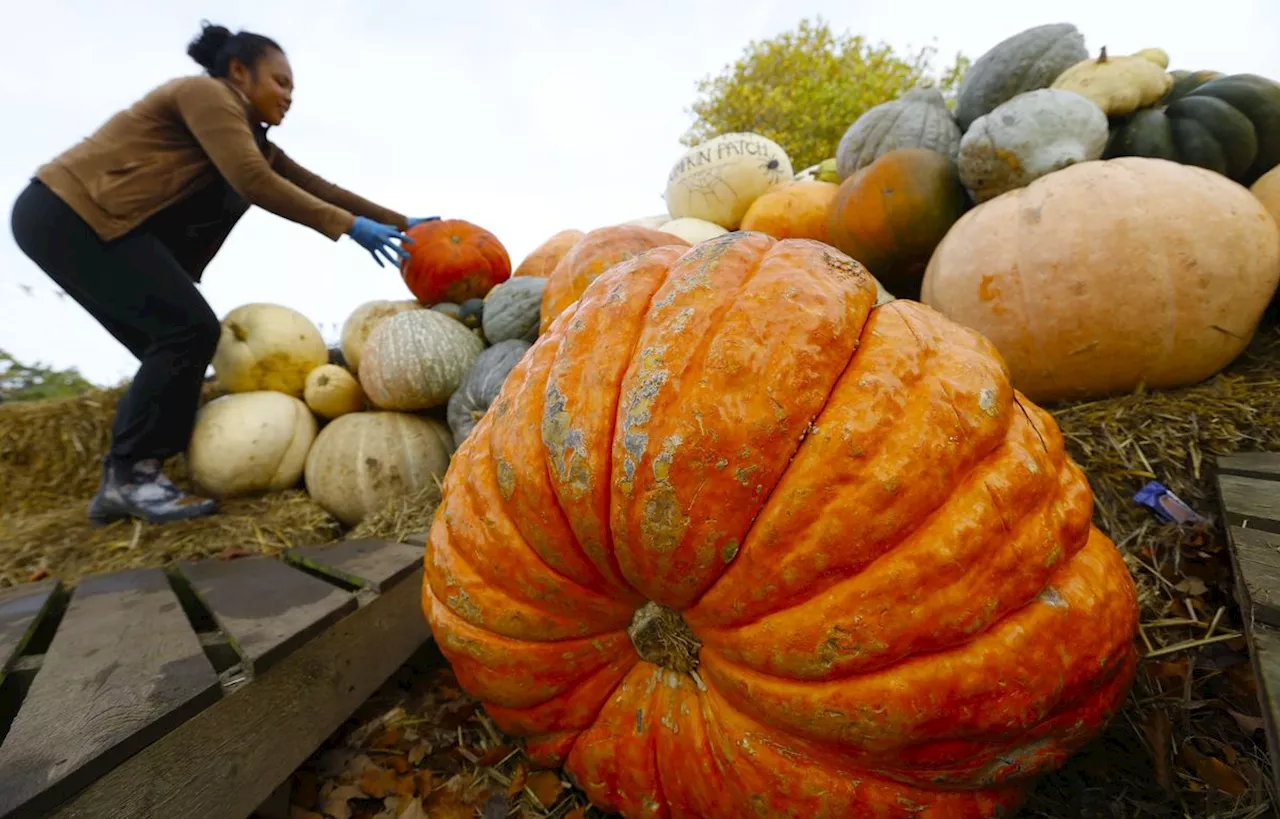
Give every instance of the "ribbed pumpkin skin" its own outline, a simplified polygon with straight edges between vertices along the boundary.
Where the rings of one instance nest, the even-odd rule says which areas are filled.
[[[664,246],[690,247],[689,243],[677,236],[656,230],[633,225],[617,225],[592,230],[563,257],[548,279],[541,305],[540,332],[544,332],[555,318],[577,299],[594,279],[611,267],[651,249]]]
[[[555,234],[532,251],[518,266],[512,276],[517,277],[533,276],[547,278],[563,256],[586,235],[583,231],[575,229],[566,229]]]
[[[889,290],[900,298],[917,298],[925,268],[934,249],[968,207],[968,199],[960,180],[955,163],[938,153],[922,149],[901,149],[884,155],[840,185],[828,212],[828,242],[863,264]]]
[[[531,346],[529,342],[518,339],[510,339],[496,343],[482,352],[466,375],[458,389],[449,399],[447,407],[447,418],[455,445],[460,445],[471,432],[496,398],[510,372]]]
[[[980,56],[966,72],[956,95],[955,117],[962,132],[967,130],[974,120],[1021,93],[1047,87],[1065,70],[1090,56],[1081,33],[1071,23],[1055,23],[1033,27],[1005,39]]]
[[[415,494],[445,475],[453,447],[449,430],[437,420],[403,413],[374,411],[350,413],[337,418],[322,429],[307,455],[304,477],[308,494],[327,511],[345,525],[353,526],[392,500]]]
[[[540,325],[541,302],[546,288],[547,278],[529,276],[511,280],[494,288],[485,299],[482,321],[483,333],[491,345],[510,339],[520,339],[532,343],[537,337]]]
[[[455,219],[422,222],[406,232],[413,242],[407,246],[411,256],[402,263],[401,274],[408,288],[424,306],[446,301],[460,304],[470,298],[481,298],[494,286],[510,277],[511,261],[505,248],[493,233],[469,222]]]
[[[922,285],[922,300],[954,320],[978,330],[998,347],[1019,389],[1038,402],[1104,397],[1138,388],[1165,389],[1194,384],[1219,372],[1245,350],[1280,279],[1280,235],[1268,213],[1246,189],[1211,171],[1158,159],[1125,158],[1083,163],[1051,174],[973,209],[954,226],[933,254]]]
[[[961,131],[947,108],[941,92],[935,88],[923,88],[906,92],[896,99],[871,108],[856,120],[842,137],[837,150],[837,172],[842,181],[890,151],[906,148],[925,148],[955,159],[959,149]]]
[[[387,410],[414,411],[445,405],[484,347],[483,341],[458,321],[434,310],[416,310],[393,315],[376,326],[365,344],[359,376],[360,384],[371,403],[376,407]]]
[[[661,247],[605,273],[552,325],[509,375],[498,399],[455,455],[427,546],[423,609],[462,686],[542,764],[563,764],[598,807],[630,817],[990,817],[1019,804],[1027,779],[1051,768],[1098,733],[1126,695],[1135,668],[1136,594],[1115,545],[1091,525],[1092,497],[1051,416],[1018,396],[991,344],[921,304],[897,300],[875,309],[872,279],[851,259],[821,243],[736,233],[683,250]],[[642,630],[648,599],[680,613],[698,652],[658,651]]]

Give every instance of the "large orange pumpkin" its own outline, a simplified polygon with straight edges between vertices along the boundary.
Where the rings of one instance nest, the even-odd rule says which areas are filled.
[[[532,251],[516,268],[513,277],[531,276],[548,278],[562,257],[586,235],[583,231],[575,229],[566,229],[555,234]]]
[[[829,242],[864,264],[883,285],[897,296],[914,299],[919,296],[921,279],[933,251],[951,227],[967,210],[969,202],[954,162],[947,156],[922,148],[908,148],[889,151],[842,182],[829,211]]]
[[[645,253],[597,278],[512,370],[495,404],[455,454],[427,546],[423,605],[437,641],[462,683],[506,733],[525,737],[537,763],[564,766],[596,805],[629,817],[993,816],[1019,803],[1028,780],[1057,765],[1098,733],[1126,696],[1136,664],[1137,594],[1116,546],[1091,524],[1092,495],[1052,418],[1013,390],[999,356],[986,340],[917,302],[896,301],[872,309],[876,290],[865,270],[834,248],[808,240],[776,241],[754,231]]]
[[[675,235],[644,227],[626,224],[599,228],[589,232],[565,254],[548,278],[541,305],[540,331],[545,331],[554,319],[579,297],[593,280],[611,267],[656,247],[669,246],[690,247],[690,243]]]
[[[421,304],[432,305],[442,302],[461,303],[469,299],[483,297],[493,287],[510,277],[511,263],[506,249],[493,233],[469,222],[455,219],[422,222],[406,232],[414,242],[406,246],[411,255],[401,265],[402,277],[410,291]]]
[[[777,239],[800,238],[828,241],[828,213],[839,186],[830,182],[814,180],[801,180],[772,188],[754,201],[743,218],[740,229],[761,231]]]
[[[1000,350],[1019,389],[1038,402],[1098,398],[1145,388],[1164,389],[1194,384],[1219,372],[1246,349],[1280,280],[1280,231],[1261,203],[1244,188],[1219,173],[1162,159],[1128,157],[1081,163],[1050,174],[976,207],[956,224],[936,250],[924,278],[921,299],[949,317],[984,334]]]

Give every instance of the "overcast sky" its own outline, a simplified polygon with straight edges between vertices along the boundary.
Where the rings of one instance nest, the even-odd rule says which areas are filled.
[[[1210,5],[1172,0],[1146,7],[1131,0],[1084,0],[1038,13],[1034,3],[999,0],[919,0],[896,3],[860,0],[684,0],[611,1],[487,0],[453,3],[370,0],[131,0],[60,0],[35,3],[1,0],[6,36],[0,55],[0,111],[4,111],[0,174],[5,226],[0,233],[0,346],[24,361],[77,367],[95,383],[113,383],[131,376],[137,362],[19,252],[7,221],[12,202],[36,167],[94,130],[105,119],[169,78],[199,71],[184,53],[202,18],[267,34],[281,42],[292,62],[297,86],[293,110],[272,138],[295,159],[322,176],[408,215],[464,218],[496,232],[516,263],[542,240],[564,228],[588,229],[661,212],[666,173],[684,150],[677,140],[688,129],[697,80],[735,60],[749,41],[792,29],[802,17],[821,15],[838,31],[848,30],[905,49],[935,44],[942,64],[959,50],[974,58],[1000,40],[1029,26],[1067,20],[1081,28],[1091,53],[1105,43],[1113,54],[1159,45],[1171,55],[1171,67],[1280,75],[1280,0],[1224,0]],[[237,227],[205,274],[203,292],[219,316],[248,301],[288,304],[313,319],[331,340],[353,308],[370,299],[409,297],[396,271],[379,267],[346,237],[337,242],[254,208]]]

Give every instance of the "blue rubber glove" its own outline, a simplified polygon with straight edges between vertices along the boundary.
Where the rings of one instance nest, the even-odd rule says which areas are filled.
[[[398,268],[402,260],[408,259],[409,253],[402,245],[413,243],[411,239],[393,225],[382,224],[358,215],[348,234],[357,243],[367,249],[381,268],[384,259]],[[395,244],[392,239],[398,239],[401,245]]]
[[[437,221],[441,218],[438,216],[430,216],[432,217],[418,218],[408,218],[407,222],[409,229],[421,223],[433,221]]]

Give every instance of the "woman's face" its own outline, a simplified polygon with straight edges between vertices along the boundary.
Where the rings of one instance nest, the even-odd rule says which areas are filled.
[[[230,70],[230,79],[247,97],[262,122],[277,127],[283,120],[292,102],[293,80],[291,67],[285,55],[280,51],[271,48],[258,59],[255,71],[251,71],[237,61],[233,61]]]

